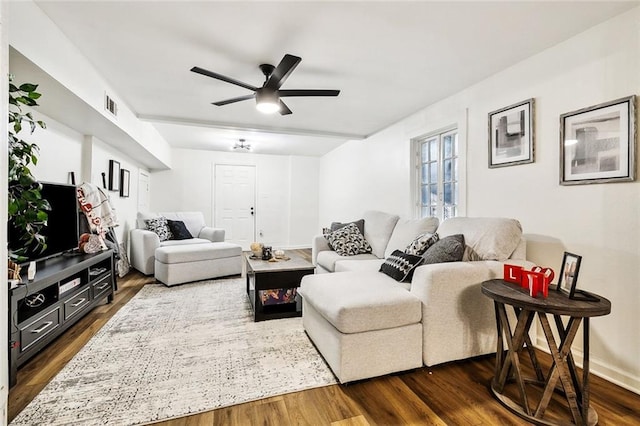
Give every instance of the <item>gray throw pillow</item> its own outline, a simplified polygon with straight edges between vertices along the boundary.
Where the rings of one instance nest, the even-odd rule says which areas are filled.
[[[440,263],[462,261],[465,249],[464,234],[457,234],[442,238],[431,246],[426,251],[422,256],[424,259],[424,264]]]
[[[363,253],[371,253],[371,247],[355,224],[352,223],[328,234],[325,237],[330,245],[337,254],[344,256],[350,256]]]
[[[360,232],[360,233],[364,235],[364,219],[360,219],[352,222],[343,223],[339,222],[332,222],[330,226],[330,231],[335,231],[346,226],[350,224],[355,224]]]

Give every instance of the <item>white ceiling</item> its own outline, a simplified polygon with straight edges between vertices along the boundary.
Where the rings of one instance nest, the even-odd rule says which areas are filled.
[[[610,1],[388,2],[284,1],[280,2],[104,1],[43,1],[36,2],[109,82],[118,95],[141,119],[151,121],[172,146],[225,151],[242,137],[255,148],[255,152],[321,156],[346,140],[363,138],[423,108],[605,20],[638,5],[638,1]],[[257,65],[264,63],[277,64],[286,52],[303,58],[282,88],[341,89],[338,98],[286,98],[293,115],[262,115],[251,100],[217,108],[211,102],[248,94],[248,90],[188,71],[195,65],[260,87],[264,79]]]

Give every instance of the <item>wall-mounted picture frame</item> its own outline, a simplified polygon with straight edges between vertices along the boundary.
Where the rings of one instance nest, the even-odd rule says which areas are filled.
[[[568,185],[635,181],[636,163],[636,116],[635,109],[636,95],[627,97],[577,110],[560,115],[560,185]]]
[[[557,287],[557,290],[567,295],[572,299],[576,291],[576,287],[578,275],[580,268],[582,257],[572,253],[564,252],[564,254]]]
[[[109,173],[108,186],[108,190],[113,191],[119,191],[120,185],[120,163],[115,160],[109,160]]]
[[[123,197],[129,197],[130,181],[130,174],[129,170],[125,169],[121,169],[120,184],[120,196]]]
[[[535,103],[533,98],[488,113],[489,140],[488,144],[489,162],[489,168],[495,168],[530,163],[534,162],[535,133],[534,129]]]

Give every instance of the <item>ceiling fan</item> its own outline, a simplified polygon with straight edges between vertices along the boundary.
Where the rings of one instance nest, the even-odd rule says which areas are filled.
[[[287,115],[293,113],[280,98],[285,97],[328,96],[338,96],[341,90],[328,90],[310,89],[280,90],[280,88],[295,68],[301,62],[301,58],[293,55],[286,54],[276,68],[269,64],[261,64],[259,67],[265,77],[265,81],[261,87],[256,87],[251,85],[234,79],[199,67],[193,67],[191,71],[197,73],[245,88],[254,92],[254,93],[217,102],[213,102],[214,105],[221,106],[254,98],[256,99],[256,105],[258,110],[265,113],[273,113],[278,111],[282,115]]]

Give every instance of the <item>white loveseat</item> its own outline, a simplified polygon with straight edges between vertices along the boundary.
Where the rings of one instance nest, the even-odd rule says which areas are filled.
[[[463,234],[466,244],[463,261],[417,266],[409,283],[398,282],[378,270],[386,257],[396,249],[403,250],[417,234],[418,224],[414,221],[404,221],[395,216],[380,212],[365,212],[364,235],[374,249],[372,254],[344,257],[332,251],[322,235],[313,239],[312,259],[317,268],[317,274],[304,277],[299,292],[303,298],[303,324],[307,332],[342,383],[440,363],[492,353],[496,350],[495,314],[491,300],[481,294],[481,283],[486,280],[503,277],[503,265],[507,263],[530,267],[534,265],[526,260],[526,243],[518,220],[499,218],[454,218],[443,221],[436,230],[441,240],[448,236]],[[422,307],[416,317],[415,303]]]
[[[225,230],[206,226],[204,215],[200,212],[168,212],[152,213],[140,212],[137,214],[136,229],[130,230],[130,235],[131,263],[134,268],[146,275],[150,275],[154,274],[155,264],[155,253],[156,249],[163,247],[209,243],[214,242],[224,242],[225,238]],[[183,221],[188,230],[194,238],[182,240],[167,240],[161,242],[159,236],[154,232],[147,230],[145,220],[159,217],[160,215],[168,219]]]

